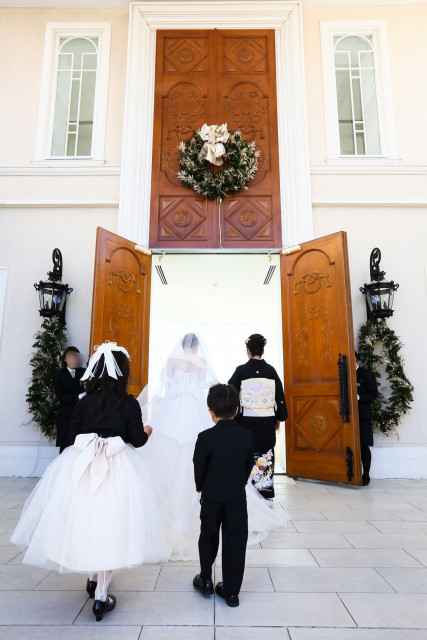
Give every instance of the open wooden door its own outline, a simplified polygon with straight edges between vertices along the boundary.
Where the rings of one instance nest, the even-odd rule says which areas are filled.
[[[130,366],[131,372],[128,389],[136,397],[147,383],[148,371],[151,270],[151,257],[135,250],[135,244],[102,228],[97,228],[93,289],[90,346],[90,354],[93,353],[93,346],[108,340],[116,342],[127,349],[131,358]]]
[[[361,469],[353,327],[346,232],[339,232],[303,244],[300,249],[281,256],[282,304],[283,316],[285,391],[289,414],[286,424],[286,462],[288,475],[324,480],[361,484]]]

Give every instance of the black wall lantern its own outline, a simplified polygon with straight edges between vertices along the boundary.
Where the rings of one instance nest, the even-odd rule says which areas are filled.
[[[60,249],[56,248],[52,252],[53,270],[47,273],[49,281],[42,281],[33,285],[39,294],[39,298],[40,308],[39,312],[42,317],[51,317],[58,316],[65,326],[65,317],[66,299],[67,295],[71,293],[73,289],[66,284],[62,283],[62,255]]]
[[[368,320],[389,317],[393,315],[393,308],[394,291],[398,290],[399,284],[389,281],[385,281],[385,272],[380,270],[381,252],[379,248],[374,248],[371,253],[370,260],[370,273],[371,281],[369,285],[365,283],[363,289],[361,286],[360,291],[365,295]]]

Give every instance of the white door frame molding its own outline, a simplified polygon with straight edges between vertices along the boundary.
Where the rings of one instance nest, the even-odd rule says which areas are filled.
[[[280,182],[283,246],[291,246],[313,238],[311,196],[302,30],[302,0],[268,0],[264,2],[249,0],[241,8],[233,1],[225,0],[211,4],[200,0],[179,3],[166,1],[130,3],[130,14],[127,68],[118,233],[126,238],[145,246],[149,245],[149,231],[155,67],[156,29],[271,29],[275,29]]]

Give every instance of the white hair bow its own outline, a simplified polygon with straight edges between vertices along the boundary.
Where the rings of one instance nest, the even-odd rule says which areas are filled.
[[[93,377],[96,366],[102,355],[104,355],[104,366],[99,375],[101,375],[107,369],[108,376],[118,379],[117,375],[122,376],[122,373],[113,354],[113,351],[121,351],[130,359],[129,353],[124,347],[118,346],[116,342],[106,341],[102,344],[94,347],[95,352],[90,358],[87,369],[81,379],[82,382]]]

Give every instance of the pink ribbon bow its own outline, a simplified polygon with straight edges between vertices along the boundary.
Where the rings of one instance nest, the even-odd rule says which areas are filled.
[[[120,452],[125,448],[125,444],[120,436],[105,438],[100,437],[95,433],[80,434],[75,438],[74,447],[81,452],[75,461],[73,467],[72,473],[74,486],[77,485],[86,470],[89,466],[91,493],[94,493],[102,483],[109,470],[108,458]]]

